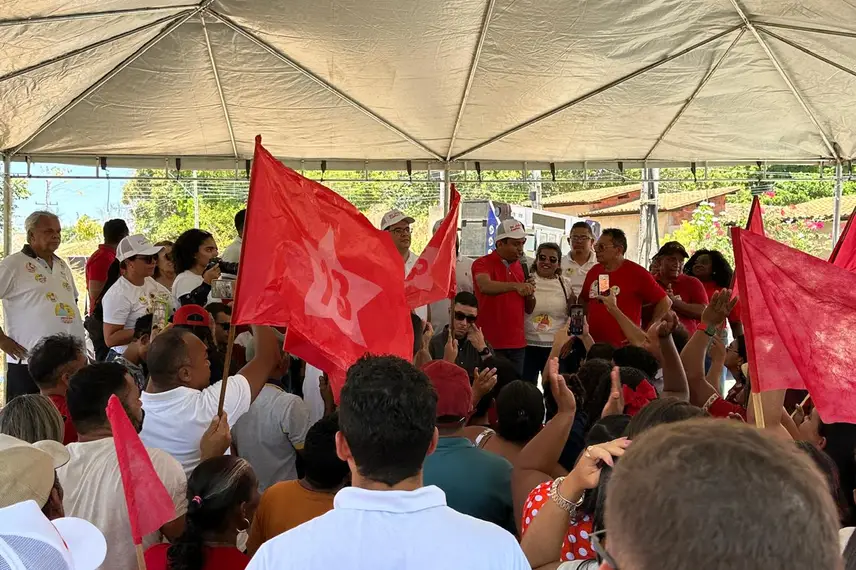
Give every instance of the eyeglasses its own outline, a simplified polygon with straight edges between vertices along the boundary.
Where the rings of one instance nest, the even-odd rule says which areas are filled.
[[[583,235],[572,235],[570,239],[573,241],[587,241],[593,239],[591,236]]]
[[[554,256],[538,255],[538,260],[542,262],[548,261],[551,263],[556,263],[558,262],[558,258]]]
[[[596,244],[594,249],[597,251],[603,251],[607,249],[614,248],[615,246],[611,244],[605,244],[600,243]]]
[[[462,321],[466,320],[470,324],[474,324],[478,317],[471,315],[464,314],[466,313],[455,311],[455,319],[458,321]]]
[[[411,230],[410,226],[405,228],[394,228],[387,231],[389,231],[394,234],[399,235],[409,235],[411,234]]]
[[[136,256],[132,256],[129,261],[142,261],[147,264],[151,264],[155,263],[156,257],[151,255],[145,256],[140,255]]]
[[[230,330],[231,326],[229,322],[224,322],[222,323],[215,323],[219,326],[223,329],[223,330],[228,332]]]
[[[589,534],[592,547],[598,557],[598,561],[606,562],[612,570],[618,570],[618,566],[614,559],[606,550],[603,546],[601,541],[601,537],[605,537],[606,533],[606,529]]]

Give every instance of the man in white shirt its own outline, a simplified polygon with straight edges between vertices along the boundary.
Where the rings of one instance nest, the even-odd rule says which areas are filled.
[[[459,513],[448,507],[444,492],[435,486],[423,487],[422,468],[426,456],[433,452],[439,440],[435,426],[437,397],[427,377],[411,364],[397,357],[370,357],[362,359],[349,369],[340,400],[340,430],[336,437],[337,455],[349,464],[353,486],[339,490],[334,500],[334,509],[265,543],[255,554],[246,570],[326,570],[346,564],[351,570],[432,570],[449,568],[526,570],[530,567],[514,536],[495,525]]]
[[[210,365],[205,344],[188,329],[172,328],[159,334],[150,345],[147,360],[150,378],[145,392],[140,396],[146,415],[146,421],[140,435],[146,446],[163,449],[179,461],[188,475],[201,461],[200,440],[213,419],[217,415],[222,381],[210,385]],[[230,428],[246,413],[265,385],[271,373],[280,362],[280,344],[273,330],[268,327],[253,327],[255,346],[255,357],[235,375],[227,379],[224,408]]]
[[[472,271],[473,259],[460,255],[460,236],[456,237],[456,253],[457,257],[456,268],[456,293],[466,292],[473,293],[473,280]],[[432,325],[435,331],[441,331],[450,324],[450,299],[443,299],[429,305],[431,319]],[[434,224],[433,233],[436,234],[443,220],[439,220]]]
[[[0,329],[0,349],[7,354],[6,403],[17,395],[40,392],[27,371],[27,354],[41,338],[58,334],[69,334],[81,340],[85,339],[83,324],[77,305],[78,294],[70,267],[55,254],[61,243],[61,224],[55,214],[43,211],[37,211],[28,216],[25,222],[27,243],[20,252],[7,256],[0,264],[0,291],[5,319],[4,329]]]
[[[568,240],[572,250],[562,258],[562,274],[569,279],[575,296],[579,297],[588,272],[598,262],[594,250],[594,235],[590,226],[585,222],[576,222],[572,228]]]
[[[239,263],[242,245],[242,237],[246,213],[246,209],[242,209],[235,215],[234,222],[238,236],[224,251],[221,256],[221,260],[230,263]]]
[[[410,217],[398,210],[391,210],[383,216],[381,224],[381,230],[389,232],[392,238],[394,244],[405,263],[404,279],[405,279],[415,265],[418,260],[419,256],[410,251],[411,239],[411,225],[415,222],[414,218]],[[423,306],[413,310],[423,321],[427,321],[429,317],[428,306]]]
[[[133,378],[120,363],[98,363],[83,368],[73,376],[67,395],[67,404],[79,438],[78,442],[67,445],[70,461],[56,471],[64,492],[63,505],[67,515],[86,519],[100,529],[107,539],[107,555],[101,568],[105,570],[136,568],[136,557],[112,430],[106,414],[107,401],[114,394],[119,398],[132,424],[139,431],[144,423],[139,390]],[[148,447],[147,451],[157,474],[175,504],[176,519],[162,526],[160,530],[143,538],[144,549],[162,541],[164,537],[171,540],[178,538],[184,529],[184,515],[187,509],[186,488],[186,476],[179,463],[166,452]],[[180,424],[176,423],[176,429],[181,429]]]

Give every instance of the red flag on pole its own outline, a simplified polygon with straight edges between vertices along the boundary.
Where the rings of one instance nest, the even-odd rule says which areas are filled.
[[[765,236],[765,232],[762,215],[762,209],[758,196],[754,196],[749,213],[746,226],[746,230],[758,235]],[[732,283],[731,287],[734,296],[738,296],[739,286],[739,281],[737,272],[735,271],[732,277]],[[742,315],[743,309],[740,307],[740,314]]]
[[[165,524],[177,518],[173,501],[154,468],[150,457],[119,399],[115,394],[110,397],[106,411],[111,427],[126,501],[134,545],[141,545],[143,537],[158,530]]]
[[[856,218],[856,207],[849,218],[844,230],[837,243],[828,261],[837,266],[848,270],[852,272],[856,272],[856,231],[853,227],[854,218]]]
[[[345,370],[366,353],[396,355],[412,360],[413,332],[401,276],[404,272],[403,261],[388,234],[377,229],[349,202],[334,192],[282,165],[261,144],[261,138],[257,136],[251,179],[241,259],[233,309],[233,324],[263,324],[288,327],[285,349],[331,375],[335,395],[339,393]]]
[[[856,331],[856,274],[762,236],[734,227],[732,235],[750,370],[750,379],[753,391],[760,392],[784,389],[807,389],[825,423],[845,422],[856,423],[856,380],[853,375],[852,339]]]
[[[457,288],[455,272],[457,259],[456,250],[457,229],[460,195],[452,183],[450,209],[437,231],[431,239],[406,278],[405,283],[405,293],[408,304],[411,309],[427,305],[443,299],[454,297]]]

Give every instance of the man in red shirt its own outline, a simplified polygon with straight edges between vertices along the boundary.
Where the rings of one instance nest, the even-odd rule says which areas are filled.
[[[69,386],[70,378],[87,364],[84,346],[80,340],[70,335],[59,334],[43,338],[31,351],[28,360],[28,367],[30,374],[42,395],[50,399],[58,410],[64,421],[64,445],[78,441],[78,435],[71,420],[66,401],[66,396]]]
[[[655,258],[659,261],[659,273],[655,276],[657,281],[665,290],[672,302],[672,308],[677,314],[681,322],[692,335],[700,323],[701,314],[708,303],[708,296],[704,286],[699,279],[683,273],[682,269],[684,262],[689,256],[684,247],[678,241],[672,241],[662,245]]]
[[[89,313],[94,310],[95,302],[98,298],[106,283],[109,268],[116,257],[116,248],[121,240],[129,236],[129,230],[124,220],[118,219],[113,219],[106,222],[103,227],[104,241],[86,262],[85,271],[86,283],[89,294]]]
[[[615,295],[619,309],[634,323],[641,326],[642,306],[646,304],[655,305],[653,321],[659,321],[672,305],[670,299],[646,269],[626,259],[627,241],[624,232],[619,229],[605,229],[595,247],[598,264],[589,271],[583,286],[579,301],[587,307],[587,315],[590,332],[595,342],[605,342],[617,347],[625,344],[627,340],[618,323],[609,313],[606,308],[597,298],[602,295]],[[604,286],[608,285],[608,291],[601,292],[601,280]]]
[[[520,222],[510,219],[502,222],[497,232],[495,251],[473,262],[474,291],[479,304],[478,325],[482,330],[485,338],[497,353],[508,359],[522,377],[526,342],[524,330],[524,314],[527,303],[534,303],[534,284],[526,280],[520,263],[526,238],[525,229]]]

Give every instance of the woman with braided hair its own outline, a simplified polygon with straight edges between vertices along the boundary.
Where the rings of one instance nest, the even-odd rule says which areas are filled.
[[[152,547],[145,552],[145,559],[148,570],[243,570],[251,560],[236,547],[238,533],[248,530],[259,502],[258,483],[252,468],[246,460],[230,455],[225,455],[203,461],[194,470],[188,479],[187,490],[188,505],[185,531],[172,545],[160,544]]]

